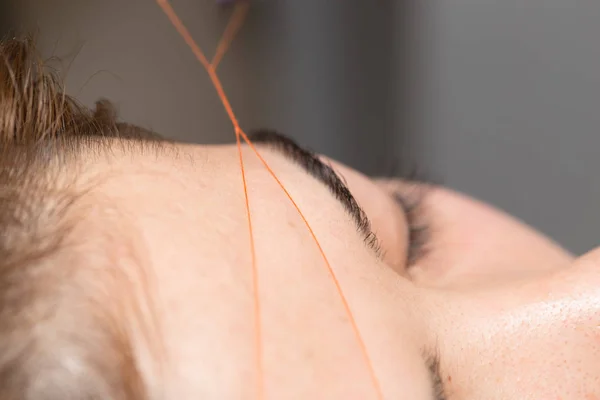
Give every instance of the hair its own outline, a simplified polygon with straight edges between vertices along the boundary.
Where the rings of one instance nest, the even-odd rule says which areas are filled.
[[[99,252],[85,252],[85,238],[73,234],[78,224],[74,206],[82,195],[75,190],[77,160],[83,146],[98,142],[103,137],[155,136],[135,127],[117,122],[115,110],[107,100],[98,101],[95,111],[80,105],[65,93],[56,74],[49,72],[35,52],[32,40],[11,38],[0,43],[0,400],[27,399],[148,399],[148,392],[138,360],[139,349],[132,339],[130,322],[124,323],[137,306],[132,303],[113,298],[112,293],[126,290],[120,271],[124,259]]]

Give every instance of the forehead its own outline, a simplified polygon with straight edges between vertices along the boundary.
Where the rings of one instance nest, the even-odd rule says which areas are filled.
[[[265,374],[269,389],[284,396],[293,393],[331,393],[330,398],[372,397],[373,386],[360,341],[367,347],[378,377],[389,391],[404,395],[411,391],[418,398],[425,397],[429,389],[427,371],[421,359],[422,327],[408,298],[400,301],[397,293],[399,278],[384,268],[364,246],[351,219],[323,186],[277,154],[266,151],[262,152],[305,214],[333,269],[361,333],[360,339],[356,336],[340,295],[317,246],[297,212],[268,173],[248,151],[244,152],[248,195],[253,227],[256,269],[253,273],[250,235],[238,157],[234,146],[202,147],[182,146],[176,158],[165,154],[158,157],[118,158],[107,164],[111,174],[89,197],[117,211],[122,223],[118,234],[133,237],[143,255],[142,263],[156,308],[165,350],[172,365],[169,371],[172,391],[213,392],[216,398],[228,397],[235,388],[230,382],[246,382],[245,389],[254,383],[257,370],[257,334],[256,299],[260,302],[261,345]],[[106,218],[99,212],[88,224],[107,224]],[[199,381],[198,370],[206,378]]]

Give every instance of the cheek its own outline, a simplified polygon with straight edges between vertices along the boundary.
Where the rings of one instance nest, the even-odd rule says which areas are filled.
[[[435,326],[435,331],[444,331],[440,337],[442,352],[449,365],[458,397],[496,399],[514,398],[527,399],[585,399],[600,394],[600,287],[600,271],[595,263],[577,261],[568,269],[546,274],[543,278],[476,292],[465,292],[452,296],[445,292],[436,305],[439,315],[445,315],[439,326]]]
[[[494,320],[487,320],[484,326],[472,326],[471,332],[463,332],[462,338],[456,338],[460,343],[460,357],[463,363],[459,367],[464,377],[465,387],[476,398],[496,399],[490,394],[501,392],[506,395],[498,398],[540,399],[559,395],[570,399],[583,398],[583,394],[591,393],[599,387],[598,372],[600,368],[599,347],[597,342],[583,331],[591,332],[587,326],[568,323],[569,317],[549,320],[540,320],[529,312],[510,314]],[[481,382],[474,386],[469,386],[477,381]]]

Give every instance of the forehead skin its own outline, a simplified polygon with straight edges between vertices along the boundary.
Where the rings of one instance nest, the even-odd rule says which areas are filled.
[[[165,398],[253,398],[257,379],[257,351],[251,249],[238,157],[234,146],[180,146],[177,156],[136,155],[113,153],[109,159],[96,163],[92,175],[105,178],[89,194],[88,201],[95,202],[98,212],[90,214],[83,224],[107,224],[102,213],[117,209],[120,221],[118,234],[132,238],[147,252],[141,267],[145,269],[165,351]],[[245,166],[255,243],[260,305],[260,326],[266,392],[270,398],[322,399],[377,398],[364,355],[323,259],[297,212],[271,177],[249,150],[244,149]],[[323,185],[278,154],[263,148],[262,153],[305,214],[333,268],[355,318],[385,398],[431,399],[430,379],[421,355],[432,342],[424,322],[424,310],[414,289],[375,257],[373,252],[365,246],[351,218]]]
[[[93,209],[80,224],[81,238],[101,225],[142,252],[139,264],[148,280],[144,296],[151,297],[163,353],[161,375],[152,376],[152,360],[138,347],[138,358],[158,398],[256,398],[258,348],[263,359],[265,391],[268,398],[305,399],[377,399],[365,358],[322,257],[302,221],[281,190],[249,149],[243,151],[255,244],[262,348],[257,345],[251,245],[236,146],[180,146],[169,153],[115,151],[85,163],[90,182],[96,182],[85,199]],[[576,259],[544,237],[498,211],[454,193],[436,187],[424,198],[432,234],[429,254],[408,270],[401,260],[406,259],[407,222],[385,192],[391,183],[375,184],[362,175],[335,163],[354,195],[372,219],[373,227],[384,245],[402,244],[382,260],[366,247],[351,218],[323,185],[288,160],[268,149],[260,150],[305,214],[327,256],[350,307],[385,398],[432,399],[430,377],[421,357],[424,351],[438,350],[448,399],[580,399],[600,394],[600,267],[600,251]],[[130,290],[115,293],[124,298],[135,296]]]

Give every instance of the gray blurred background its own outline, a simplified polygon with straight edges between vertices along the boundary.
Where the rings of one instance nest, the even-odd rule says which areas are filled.
[[[292,136],[305,145],[339,159],[369,174],[397,173],[415,167],[447,185],[489,202],[536,226],[574,252],[584,252],[600,243],[600,161],[596,155],[600,137],[600,1],[590,0],[255,0],[244,26],[218,71],[244,128],[272,128]],[[22,0],[10,15],[5,1],[0,21],[4,29],[37,26],[44,55],[61,57],[68,91],[90,106],[100,96],[115,101],[123,118],[180,140],[205,143],[230,142],[233,136],[225,114],[206,75],[153,0]],[[202,48],[212,54],[231,10],[218,8],[213,0],[175,0],[171,1]]]

